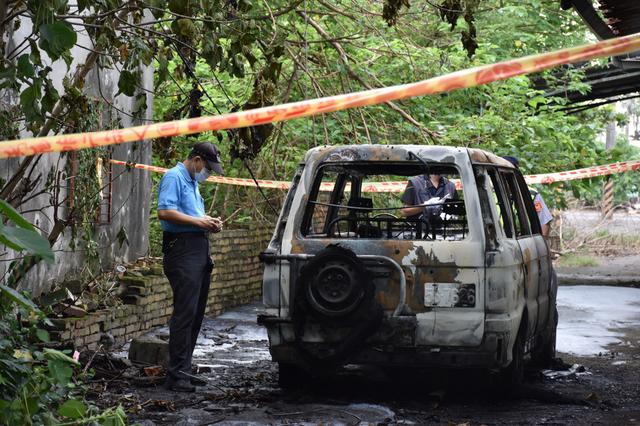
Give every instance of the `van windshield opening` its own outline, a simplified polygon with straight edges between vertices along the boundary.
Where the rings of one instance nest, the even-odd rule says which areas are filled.
[[[411,162],[398,163],[380,162],[354,163],[328,163],[318,168],[302,223],[302,235],[308,238],[434,240],[459,241],[464,239],[468,233],[466,207],[458,169],[452,164]]]

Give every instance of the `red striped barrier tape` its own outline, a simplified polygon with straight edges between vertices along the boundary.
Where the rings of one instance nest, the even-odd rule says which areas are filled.
[[[640,160],[633,160],[561,172],[536,175],[524,175],[525,181],[529,184],[543,184],[602,176],[640,170]],[[407,180],[402,181],[378,182],[362,182],[362,192],[377,192],[396,193],[403,192],[407,184]],[[251,179],[216,176],[210,176],[206,182],[241,186],[256,187],[255,182]],[[110,160],[113,164],[157,172],[164,173],[169,169],[159,167],[116,160]],[[285,181],[263,180],[258,180],[259,185],[264,188],[272,188],[286,190],[290,187],[290,183]],[[323,182],[320,187],[320,191],[330,191],[334,188],[332,182]],[[461,188],[460,180],[454,180],[457,190]]]
[[[162,137],[167,137],[258,125],[376,104],[413,97],[446,92],[473,87],[551,68],[560,65],[604,57],[614,56],[640,50],[640,33],[623,37],[601,41],[597,43],[545,53],[459,71],[449,74],[413,83],[279,105],[219,115],[152,124],[130,128],[77,134],[59,135],[0,142],[0,158],[16,157],[89,148]]]

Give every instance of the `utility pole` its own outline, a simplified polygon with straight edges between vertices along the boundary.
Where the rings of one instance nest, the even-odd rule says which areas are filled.
[[[602,219],[611,219],[613,214],[614,200],[614,185],[612,176],[610,174],[605,181],[603,192],[602,207]],[[612,120],[607,125],[606,129],[605,150],[607,151],[611,150],[615,146],[616,138],[616,121]]]

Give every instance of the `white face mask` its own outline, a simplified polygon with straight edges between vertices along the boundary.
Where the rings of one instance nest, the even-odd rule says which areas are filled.
[[[207,180],[207,179],[211,174],[211,172],[205,167],[203,167],[201,171],[195,174],[195,175],[194,179],[198,182],[202,182]]]

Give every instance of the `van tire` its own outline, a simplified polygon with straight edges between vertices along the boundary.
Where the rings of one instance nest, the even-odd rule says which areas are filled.
[[[525,343],[525,338],[524,338],[526,327],[521,326],[513,346],[512,355],[512,360],[510,364],[502,370],[501,374],[502,384],[507,388],[513,388],[523,383],[524,379]]]
[[[557,307],[554,307],[552,321],[552,325],[548,332],[544,337],[544,341],[541,344],[540,348],[535,351],[532,355],[533,360],[535,364],[540,367],[547,367],[551,365],[556,356],[556,332],[558,321],[558,314]]]
[[[298,388],[302,386],[308,377],[308,375],[302,368],[297,365],[288,363],[279,362],[278,364],[279,368],[278,373],[278,382],[279,386],[283,389],[289,389]]]

